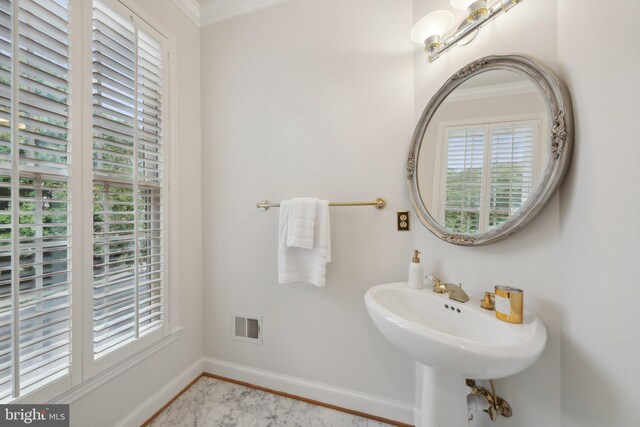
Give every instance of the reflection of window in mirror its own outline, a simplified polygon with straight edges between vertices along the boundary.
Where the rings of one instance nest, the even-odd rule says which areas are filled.
[[[439,123],[437,155],[441,160],[436,162],[437,168],[434,186],[434,204],[439,222],[455,232],[464,233],[475,233],[487,231],[505,222],[524,204],[535,188],[542,169],[540,131],[544,117],[537,115],[500,117]]]

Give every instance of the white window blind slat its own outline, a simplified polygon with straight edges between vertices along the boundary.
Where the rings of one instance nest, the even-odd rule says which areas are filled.
[[[24,50],[20,50],[21,62],[21,69],[30,69],[34,68],[39,70],[43,76],[47,76],[45,78],[60,82],[64,81],[68,78],[67,73],[67,69],[56,62],[37,54]]]
[[[134,73],[132,69],[122,64],[100,51],[94,51],[94,63],[100,64],[100,67],[96,67],[96,70],[101,69],[103,74],[115,80],[123,81],[122,83],[129,86],[133,86],[134,82]]]
[[[99,2],[94,2],[93,17],[94,22],[98,22],[104,24],[115,31],[126,36],[127,40],[133,45],[133,28],[130,21],[125,17],[121,16],[119,13],[107,6],[107,4],[103,2],[98,3]]]
[[[99,84],[108,86],[119,90],[121,93],[126,94],[130,92],[133,88],[133,79],[126,75],[123,75],[97,61],[94,61],[93,66],[93,78],[94,84]]]
[[[6,35],[4,38],[8,40],[10,39],[11,17],[12,10],[11,9],[11,3],[7,1],[2,1],[4,2],[0,2],[0,28],[4,31]]]
[[[98,20],[94,20],[94,35],[97,40],[101,40],[103,44],[111,46],[118,51],[124,50],[133,52],[134,48],[134,45],[130,39],[125,35],[123,35],[106,24]]]
[[[98,93],[94,95],[95,105],[97,106],[101,106],[109,110],[109,114],[113,114],[115,112],[119,114],[121,119],[128,121],[132,120],[134,116],[134,106],[132,102],[128,102],[120,96],[123,94],[104,86],[100,86]]]
[[[34,52],[46,60],[68,69],[68,46],[66,42],[67,34],[55,31],[45,32],[40,30],[44,26],[49,26],[49,24],[41,19],[21,19],[20,25],[30,34],[27,37],[21,34],[19,40],[21,50],[30,52]]]
[[[31,0],[31,1],[20,6],[23,8],[30,11],[39,10],[41,14],[43,11],[48,13],[47,19],[58,18],[67,23],[67,33],[68,31],[69,3],[67,0]]]
[[[68,7],[59,7],[56,5],[52,5],[52,2],[48,1],[41,2],[39,1],[32,1],[21,5],[22,8],[31,19],[36,19],[40,23],[39,27],[44,29],[49,28],[58,33],[59,37],[66,37],[59,33],[69,34],[68,19]]]
[[[113,141],[133,144],[131,140],[133,136],[133,128],[110,120],[98,115],[94,115],[93,122],[94,132],[98,133],[98,137],[109,140],[113,140]]]
[[[135,65],[133,61],[123,61],[122,58],[113,52],[109,51],[108,47],[94,41],[94,62],[98,62],[103,66],[105,75],[113,78],[122,80],[126,84],[133,84],[134,76],[134,69]],[[133,55],[127,51],[122,53]]]
[[[40,97],[39,99],[44,98],[58,103],[57,109],[60,109],[60,105],[66,105],[67,92],[49,84],[39,77],[35,76],[31,69],[30,72],[22,72],[23,83],[25,90],[34,95]],[[49,92],[49,96],[47,97],[42,93]]]
[[[60,96],[68,93],[68,82],[66,81],[66,77],[60,77],[60,75],[53,74],[40,68],[38,64],[33,64],[25,62],[21,62],[19,65],[22,77],[27,81],[34,81],[47,86],[47,90],[51,90],[53,94]]]
[[[126,127],[133,126],[132,122],[134,113],[132,108],[118,101],[114,101],[96,94],[94,97],[94,113],[97,116],[103,117],[112,122],[112,125]]]

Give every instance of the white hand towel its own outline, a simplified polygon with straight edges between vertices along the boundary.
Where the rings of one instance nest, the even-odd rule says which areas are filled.
[[[298,247],[308,249],[312,249],[314,245],[314,231],[318,198],[299,198],[288,201],[287,247]]]
[[[325,287],[326,264],[331,261],[329,208],[327,200],[318,200],[316,204],[313,239],[313,247],[309,249],[287,245],[290,208],[290,201],[282,201],[280,208],[278,253],[279,283],[307,282],[319,287]]]

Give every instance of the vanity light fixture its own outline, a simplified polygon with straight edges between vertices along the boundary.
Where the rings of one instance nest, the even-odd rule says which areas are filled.
[[[441,47],[440,39],[449,29],[453,23],[454,17],[451,12],[442,10],[430,13],[425,16],[416,23],[413,28],[411,33],[411,37],[414,42],[418,44],[424,44],[425,50],[430,56],[437,53]]]
[[[466,18],[459,24],[452,28],[453,22],[453,14],[446,10],[431,12],[418,21],[414,26],[411,33],[411,38],[415,43],[423,45],[426,53],[432,62],[443,53],[457,44],[464,45],[473,40],[479,29],[502,13],[507,11],[517,4],[520,0],[496,0],[489,7],[489,0],[450,0],[452,8],[466,12]]]

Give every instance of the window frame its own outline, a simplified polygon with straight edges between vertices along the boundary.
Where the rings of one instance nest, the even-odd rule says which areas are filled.
[[[437,130],[436,159],[440,159],[435,163],[432,203],[435,214],[435,218],[439,223],[444,224],[445,218],[445,206],[444,199],[446,192],[444,186],[446,182],[448,151],[447,129],[454,127],[468,127],[483,128],[485,133],[483,156],[483,170],[490,171],[491,159],[492,129],[497,125],[516,122],[536,122],[534,150],[534,174],[532,188],[536,188],[538,181],[546,166],[542,160],[544,148],[542,143],[548,139],[543,130],[547,128],[547,116],[542,113],[527,113],[523,114],[479,117],[456,120],[444,121],[439,122]],[[489,202],[491,179],[491,173],[482,173],[481,203],[479,211],[480,228],[476,233],[484,233],[490,230],[488,226],[490,209]]]
[[[101,358],[93,361],[93,222],[92,218],[93,198],[92,86],[92,20],[93,0],[69,0],[70,17],[69,102],[69,126],[70,162],[68,183],[71,207],[71,240],[74,247],[71,254],[71,364],[69,373],[29,393],[12,400],[8,403],[68,403],[79,398],[104,382],[143,360],[176,340],[181,330],[179,311],[178,267],[177,240],[177,201],[172,189],[177,187],[178,177],[174,172],[178,163],[175,144],[177,133],[175,122],[177,115],[177,67],[175,59],[176,40],[173,34],[131,0],[101,0],[120,13],[135,17],[137,24],[161,36],[163,60],[164,106],[162,113],[163,133],[163,182],[162,186],[163,214],[162,240],[166,256],[163,262],[163,322],[161,327]]]
[[[144,350],[171,334],[174,315],[171,310],[176,305],[172,303],[172,294],[176,293],[172,273],[175,269],[174,262],[175,258],[172,244],[174,217],[173,198],[170,189],[173,178],[174,138],[173,132],[175,73],[172,69],[171,53],[175,44],[173,36],[165,29],[147,16],[131,3],[120,0],[100,0],[125,17],[129,16],[136,21],[135,25],[151,33],[157,33],[162,37],[163,79],[166,88],[163,101],[167,107],[162,109],[163,137],[163,157],[164,175],[160,193],[163,201],[163,229],[162,234],[163,250],[167,257],[163,260],[163,321],[161,327],[97,359],[94,359],[93,334],[93,189],[94,181],[93,156],[93,131],[92,108],[83,108],[83,129],[82,176],[83,187],[82,191],[83,211],[83,228],[88,231],[83,235],[83,283],[90,284],[86,286],[82,295],[83,307],[86,311],[82,329],[82,362],[83,380],[91,378],[111,368]],[[83,64],[83,105],[93,106],[92,64],[93,0],[82,2],[84,27],[82,32]],[[104,182],[117,182],[108,180],[100,177]]]

